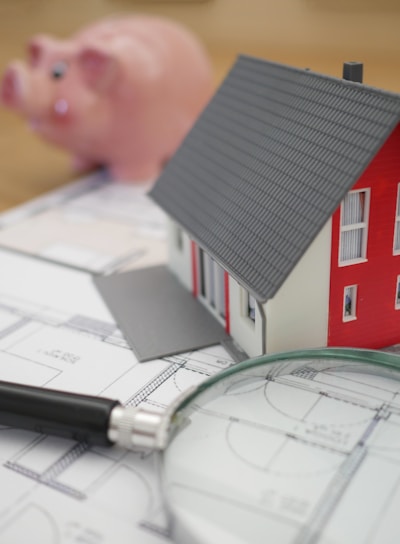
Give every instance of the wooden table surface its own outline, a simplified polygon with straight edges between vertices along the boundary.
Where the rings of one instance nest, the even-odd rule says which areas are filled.
[[[0,211],[9,208],[62,185],[78,176],[71,170],[69,157],[64,151],[57,149],[42,141],[30,131],[25,122],[14,113],[0,107]],[[340,76],[342,61],[355,59],[342,59],[342,53],[332,51],[323,54],[316,49],[299,51],[295,50],[273,49],[260,46],[247,51],[239,51],[300,67],[309,67],[316,71],[333,75]],[[399,55],[374,55],[370,53],[362,59],[365,64],[365,83],[400,93]],[[0,73],[13,57],[23,57],[24,45],[30,36],[30,28],[25,21],[14,20],[10,31],[10,20],[6,21],[0,17]],[[215,69],[216,86],[233,62],[238,52],[231,50],[227,51],[213,50],[211,54]]]

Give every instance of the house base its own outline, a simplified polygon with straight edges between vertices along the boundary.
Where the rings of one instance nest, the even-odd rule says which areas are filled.
[[[137,358],[142,362],[227,342],[227,347],[231,339],[222,326],[179,282],[166,266],[159,266],[149,268],[95,277],[94,281],[96,286]]]

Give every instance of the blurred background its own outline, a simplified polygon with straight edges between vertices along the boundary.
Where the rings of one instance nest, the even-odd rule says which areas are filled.
[[[67,0],[0,0],[0,73],[12,58],[25,58],[25,44],[32,35],[39,32],[51,33],[61,38],[69,36],[86,24],[107,15],[142,13],[165,15],[181,22],[198,35],[208,49],[214,66],[216,87],[240,52],[341,77],[343,61],[357,60],[364,63],[364,83],[400,93],[400,0]],[[11,112],[0,108],[0,211],[25,201],[68,182],[76,177],[71,171],[68,155],[43,142],[28,130],[23,120]]]

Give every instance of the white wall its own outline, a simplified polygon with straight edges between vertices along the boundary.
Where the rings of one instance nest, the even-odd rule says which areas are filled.
[[[326,346],[328,329],[328,315],[330,276],[331,230],[331,219],[325,226],[304,255],[274,298],[268,301],[265,306],[267,325],[267,353],[294,349]]]
[[[252,357],[262,354],[262,320],[258,309],[256,306],[255,320],[254,324],[249,318],[244,315],[243,300],[243,290],[235,280],[229,277],[230,325],[230,334],[248,355]]]
[[[266,352],[270,353],[294,349],[326,346],[327,341],[330,276],[331,232],[331,221],[329,220],[287,279],[276,295],[263,306],[266,319]],[[244,314],[242,300],[242,289],[234,279],[230,278],[230,329],[231,335],[251,358],[262,354],[263,345],[262,317],[257,307],[255,324],[251,322]]]
[[[177,231],[176,233],[177,225],[169,217],[167,220],[167,232],[168,254],[168,265],[169,267],[188,290],[192,292],[192,281],[191,258],[191,242],[186,233],[182,231],[182,238],[183,246],[181,250],[177,247],[176,241]]]

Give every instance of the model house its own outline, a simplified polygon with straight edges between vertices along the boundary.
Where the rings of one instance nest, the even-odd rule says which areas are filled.
[[[180,148],[167,166],[150,194],[169,216],[169,267],[182,283],[215,317],[250,356],[294,348],[341,345],[376,348],[400,343],[400,95],[369,87],[359,82],[360,65],[350,63],[344,67],[348,78],[355,71],[357,81],[332,77],[248,57],[240,57]]]

